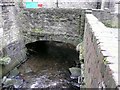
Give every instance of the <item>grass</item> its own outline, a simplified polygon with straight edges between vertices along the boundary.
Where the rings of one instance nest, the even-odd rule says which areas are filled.
[[[117,21],[109,20],[104,21],[103,23],[106,27],[115,28],[120,28],[120,23]]]

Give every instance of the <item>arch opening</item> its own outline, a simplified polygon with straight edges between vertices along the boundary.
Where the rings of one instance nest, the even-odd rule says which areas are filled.
[[[27,51],[27,55],[28,59],[27,60],[24,64],[19,67],[19,70],[23,76],[24,76],[26,81],[28,81],[28,82],[25,86],[24,84],[24,88],[50,88],[54,89],[65,88],[76,90],[79,90],[79,85],[77,81],[77,79],[74,79],[70,78],[71,74],[71,73],[68,68],[75,67],[79,60],[78,57],[78,52],[76,52],[75,48],[76,48],[75,46],[67,43],[52,41],[37,41],[35,42],[26,44]],[[26,74],[26,71],[24,69],[26,66],[28,69]]]

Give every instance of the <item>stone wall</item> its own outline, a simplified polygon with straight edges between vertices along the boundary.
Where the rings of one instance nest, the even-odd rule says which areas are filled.
[[[59,41],[69,43],[76,45],[80,42],[79,38],[82,38],[84,26],[84,11],[83,11],[79,9],[21,9],[21,12],[19,14],[19,25],[20,29],[23,33],[24,37],[25,35],[25,40],[29,40],[29,41],[25,43],[33,42],[39,40],[48,40]],[[34,37],[31,36],[34,34]],[[33,38],[35,39],[32,39]]]
[[[3,37],[2,39],[3,33],[3,24],[2,11],[2,6],[0,6],[0,56],[2,56],[2,51],[1,53],[2,47],[2,43]]]
[[[5,57],[7,56],[11,58],[11,62],[7,65],[6,64],[3,68],[2,66],[2,75],[4,75],[14,68],[17,65],[22,61],[25,60],[26,55],[25,52],[26,54],[25,50],[25,46],[21,35],[19,31],[19,28],[17,24],[16,15],[16,9],[13,3],[12,5],[10,1],[10,3],[8,2],[7,1],[7,5],[5,1],[4,5],[2,2],[1,6],[1,10],[3,23],[2,28],[3,26],[3,32],[2,32],[3,34],[1,36],[1,46],[2,50],[1,51],[2,53],[0,57],[3,58],[1,57]]]
[[[86,87],[89,88],[97,88],[101,87],[106,88],[114,88],[118,85],[120,84],[119,82],[118,84],[118,51],[117,53],[118,48],[117,44],[118,38],[117,36],[113,35],[113,33],[106,28],[101,22],[99,22],[97,18],[91,14],[86,14],[85,30],[84,35],[84,60],[85,72],[84,70],[85,75],[85,79]],[[114,45],[113,47],[113,43],[114,41]],[[116,33],[117,35],[117,32]]]
[[[42,8],[78,8],[76,9],[81,8],[96,8],[96,4],[97,0],[91,0],[93,1],[85,0],[68,0],[70,1],[66,0],[58,0],[58,3],[57,0],[52,0],[46,1],[48,0],[44,1],[46,0],[41,1],[43,0],[39,1],[41,0],[33,0],[33,2],[37,2],[41,4],[42,4]],[[25,7],[25,4],[26,0],[23,0],[23,4]],[[29,0],[30,2],[32,1],[30,0]]]

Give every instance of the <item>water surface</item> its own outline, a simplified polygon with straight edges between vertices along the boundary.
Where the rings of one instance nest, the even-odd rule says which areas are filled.
[[[40,42],[39,43],[35,43],[30,45],[27,45],[28,50],[30,54],[28,57],[28,59],[19,69],[21,73],[21,76],[24,78],[25,82],[23,85],[23,88],[48,88],[52,90],[52,89],[57,90],[63,88],[65,88],[69,90],[79,90],[78,85],[76,80],[74,80],[70,79],[70,75],[69,68],[75,66],[75,61],[79,60],[78,59],[78,55],[76,51],[75,51],[73,46],[60,43]],[[33,51],[32,51],[28,49],[33,49]]]

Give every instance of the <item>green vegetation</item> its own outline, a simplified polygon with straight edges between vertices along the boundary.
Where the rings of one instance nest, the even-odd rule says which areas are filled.
[[[24,16],[25,12],[24,11],[20,11],[18,15],[16,15],[17,20],[22,20],[20,19],[25,17]]]
[[[36,33],[40,33],[44,30],[41,28],[36,28],[31,30],[33,31],[32,32]]]
[[[31,8],[30,13],[33,13],[34,14],[38,12],[34,9],[32,9]]]
[[[108,62],[107,57],[104,57],[103,62],[105,65],[109,63],[109,60]]]
[[[0,63],[1,65],[5,65],[10,63],[11,59],[10,57],[6,56],[7,57],[3,57],[1,58],[0,56]]]
[[[56,22],[60,22],[59,21],[61,17],[59,16],[55,16],[54,19]]]
[[[103,22],[104,25],[111,28],[120,28],[120,23],[117,21],[109,20],[107,20]]]

